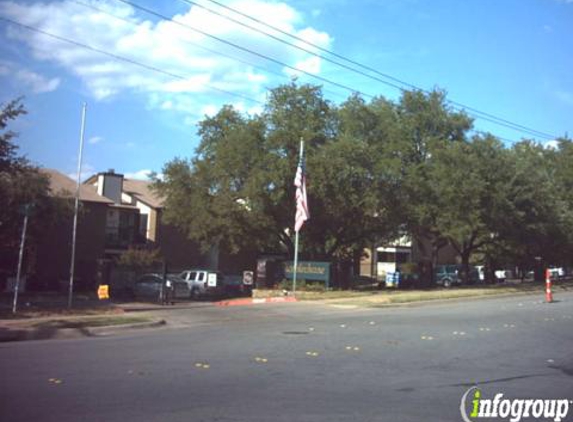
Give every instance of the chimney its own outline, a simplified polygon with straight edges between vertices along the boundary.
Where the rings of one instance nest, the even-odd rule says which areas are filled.
[[[98,194],[106,197],[113,201],[117,204],[121,204],[122,200],[123,182],[123,174],[116,174],[114,170],[111,169],[107,172],[98,174],[98,178],[97,187]]]

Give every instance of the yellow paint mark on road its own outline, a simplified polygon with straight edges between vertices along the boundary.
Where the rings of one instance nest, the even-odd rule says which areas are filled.
[[[199,363],[195,363],[195,367],[199,369],[208,369],[210,368],[210,364],[206,363],[197,362]]]
[[[318,357],[319,355],[319,353],[315,351],[307,351],[306,354],[307,356],[314,357]]]
[[[268,359],[267,358],[257,357],[259,356],[255,357],[255,361],[261,363],[267,363],[268,361]]]

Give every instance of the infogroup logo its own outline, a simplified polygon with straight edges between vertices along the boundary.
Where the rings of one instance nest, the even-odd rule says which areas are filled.
[[[474,422],[483,418],[496,418],[508,420],[511,422],[519,422],[524,418],[532,418],[542,420],[551,420],[555,422],[560,422],[567,416],[570,406],[573,405],[573,401],[568,399],[504,399],[504,393],[496,393],[491,400],[482,397],[482,391],[477,387],[472,387],[463,394],[461,401],[460,410],[462,418],[464,422]]]

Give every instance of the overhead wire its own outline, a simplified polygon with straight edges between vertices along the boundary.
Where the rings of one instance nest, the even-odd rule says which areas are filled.
[[[32,26],[1,16],[0,15],[0,20],[12,24],[30,31],[38,33],[78,47],[86,49],[112,58],[116,60],[124,62],[155,72],[168,76],[172,78],[187,81],[189,76],[183,76],[176,73],[161,69],[155,66],[149,65],[127,57],[118,55],[62,36],[48,32],[36,27]],[[223,89],[208,84],[202,83],[201,84],[209,89],[217,91],[222,93],[228,95],[244,99],[254,103],[265,105],[262,101],[248,96]]]
[[[306,75],[312,78],[348,91],[352,93],[356,93],[362,96],[370,98],[375,98],[374,95],[368,94],[355,89],[349,86],[312,73],[288,64],[277,59],[230,41],[184,23],[180,22],[155,11],[127,0],[115,0],[117,1],[131,6],[137,9],[164,20],[166,20],[174,23],[210,38],[216,40],[221,43],[255,56],[282,66],[289,69]]]
[[[143,11],[161,19],[183,27],[245,52],[324,82],[360,95],[364,97],[374,98],[374,96],[360,91],[351,87],[289,65],[281,61],[253,50],[216,36],[173,19],[128,0],[116,0],[132,7]],[[419,91],[428,92],[408,83],[379,72],[307,41],[303,39],[220,3],[214,0],[207,0],[218,5],[275,30],[342,59],[395,80]],[[510,129],[536,136],[554,139],[554,136],[523,126],[514,123],[446,99],[449,103],[483,115],[473,116]],[[78,45],[123,61],[179,79],[188,79],[183,76],[121,56],[98,49],[94,47],[68,39],[34,28],[38,32]],[[200,7],[208,11],[263,34],[271,37],[276,40],[299,49],[301,47],[264,32],[198,4],[190,0],[180,0],[186,3]],[[269,73],[281,76],[283,75],[239,58],[186,41],[205,50],[254,67]],[[403,92],[405,89],[372,76],[348,66],[319,55],[307,49],[302,50],[350,70],[384,83]],[[212,86],[208,84],[201,84],[211,89],[261,104],[262,102],[247,96]],[[77,0],[71,0],[77,3],[133,24],[133,22]],[[32,27],[4,18],[3,19],[31,30]]]
[[[420,87],[373,68],[341,55],[279,28],[224,4],[216,0],[206,0],[220,7],[275,31],[297,41],[349,63],[393,81],[397,83],[428,94],[429,91]],[[196,6],[250,29],[256,31],[280,42],[314,55],[320,58],[349,70],[378,81],[401,91],[407,90],[400,86],[373,76],[352,67],[333,60],[292,43],[233,18],[219,12],[213,10],[192,0],[179,0],[185,3]],[[554,135],[544,132],[516,123],[506,119],[450,99],[445,100],[450,104],[465,110],[474,117],[520,132],[548,139],[553,139],[558,138]]]
[[[288,78],[288,76],[286,75],[264,67],[244,59],[223,52],[219,50],[215,50],[200,44],[187,40],[182,40],[187,44],[192,45],[195,47],[213,54],[233,60],[259,70],[281,78]],[[128,23],[135,26],[140,23],[137,21],[116,15],[110,12],[97,7],[92,4],[89,4],[80,0],[68,0],[74,3],[106,15],[118,20]],[[333,91],[324,90],[332,95],[343,97],[341,95]],[[270,90],[271,87],[264,86],[265,89]],[[174,21],[169,23],[177,23]]]

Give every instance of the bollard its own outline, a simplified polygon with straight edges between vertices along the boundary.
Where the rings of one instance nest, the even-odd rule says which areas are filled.
[[[552,284],[551,281],[551,273],[549,269],[547,269],[546,272],[546,296],[545,294],[546,299],[546,303],[552,303],[553,301],[553,297],[551,289]]]

